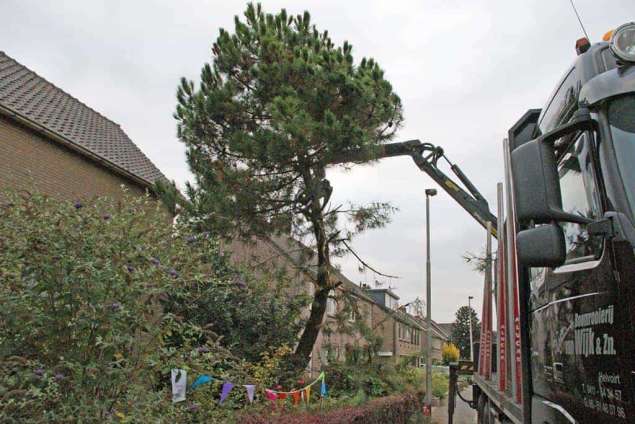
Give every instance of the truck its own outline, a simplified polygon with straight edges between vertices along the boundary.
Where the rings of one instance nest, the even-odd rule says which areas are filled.
[[[503,145],[505,175],[498,191],[497,214],[491,212],[489,204],[458,166],[449,162],[442,148],[415,140],[383,145],[373,158],[407,155],[498,241],[496,260],[487,261],[478,365],[473,379],[471,406],[477,410],[478,423],[635,423],[635,23],[628,23],[606,34],[603,41],[591,44],[586,37],[576,41],[576,57],[542,109],[529,109],[509,130]],[[439,168],[440,161],[446,161],[459,181],[455,181]],[[368,159],[353,153],[337,162],[353,162]],[[492,331],[494,310],[496,315],[496,331]]]

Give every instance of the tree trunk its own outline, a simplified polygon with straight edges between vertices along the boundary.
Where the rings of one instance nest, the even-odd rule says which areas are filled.
[[[322,323],[327,306],[328,297],[331,289],[335,287],[330,280],[330,255],[326,231],[322,214],[322,206],[318,198],[314,198],[310,205],[306,215],[312,224],[315,240],[316,238],[317,262],[317,271],[316,286],[311,307],[310,315],[295,351],[296,366],[305,368],[308,364],[312,351],[320,331]],[[308,172],[304,176],[306,186],[311,187],[316,185],[311,183],[311,177]],[[319,169],[313,174],[319,176],[320,180],[324,175],[324,169]]]
[[[322,288],[318,287],[315,292],[309,318],[306,323],[305,327],[295,351],[295,355],[298,361],[298,366],[306,367],[308,363],[314,346],[320,331],[324,315],[326,311],[327,301],[330,289],[326,287]]]

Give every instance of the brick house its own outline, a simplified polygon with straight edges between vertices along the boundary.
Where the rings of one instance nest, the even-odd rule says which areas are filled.
[[[365,291],[374,301],[372,317],[372,327],[375,332],[382,337],[382,345],[377,354],[381,359],[397,363],[401,361],[409,361],[415,366],[419,366],[421,362],[422,348],[422,341],[424,337],[424,327],[402,308],[398,304],[399,298],[391,289],[372,289],[365,286]]]
[[[362,289],[350,281],[336,269],[332,269],[331,276],[339,285],[329,296],[327,307],[321,330],[314,346],[308,370],[311,375],[319,373],[321,367],[332,361],[344,361],[350,355],[364,351],[369,344],[357,328],[363,325],[371,329],[374,302]],[[257,238],[248,243],[240,241],[234,241],[224,245],[225,251],[230,255],[233,262],[243,264],[262,273],[269,272],[283,271],[290,284],[288,290],[290,295],[305,295],[313,297],[314,281],[316,277],[313,252],[298,242],[288,237],[275,236],[266,238]],[[310,313],[307,307],[306,316]]]
[[[152,189],[154,181],[166,178],[131,140],[119,125],[105,117],[0,51],[0,190],[11,189],[37,190],[45,194],[68,200],[98,196],[108,196],[118,199],[122,194],[122,184],[132,193],[141,194]]]
[[[438,323],[432,320],[432,345],[431,350],[433,363],[442,362],[442,350],[443,344],[450,341],[450,337]],[[422,342],[422,349],[425,351],[427,344],[427,322],[425,318],[417,316],[413,317],[424,329],[424,334]]]

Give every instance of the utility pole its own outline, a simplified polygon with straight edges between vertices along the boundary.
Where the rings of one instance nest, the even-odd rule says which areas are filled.
[[[432,391],[432,332],[431,305],[431,271],[430,248],[430,197],[435,196],[438,192],[434,189],[425,189],[426,199],[426,291],[427,330],[426,365],[426,391],[425,406],[427,409],[428,416],[427,418],[430,423],[431,415]]]
[[[473,332],[472,321],[472,317],[471,310],[472,312],[471,303],[472,298],[473,300],[473,295],[468,297],[469,319],[469,333],[470,339],[469,337],[470,343],[470,359],[473,363],[474,362],[473,341]]]

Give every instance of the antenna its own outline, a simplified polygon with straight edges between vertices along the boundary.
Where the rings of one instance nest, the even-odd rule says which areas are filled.
[[[582,22],[579,14],[573,2],[573,0],[569,0],[575,14],[581,27],[584,34],[587,39],[589,39],[588,35]]]

